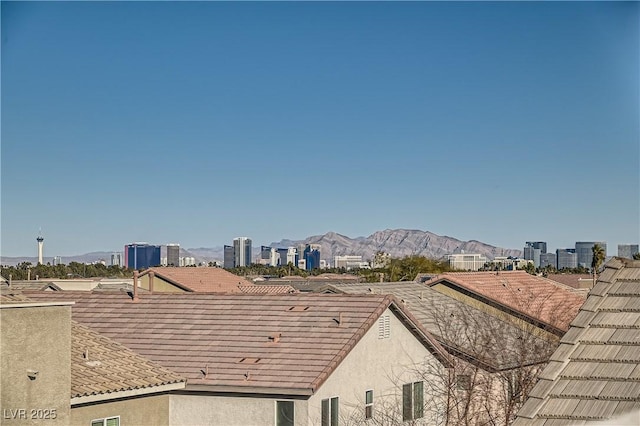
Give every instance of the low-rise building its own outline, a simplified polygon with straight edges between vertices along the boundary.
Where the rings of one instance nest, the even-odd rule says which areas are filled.
[[[168,423],[175,425],[223,424],[228,425],[311,425],[362,422],[371,417],[399,422],[417,420],[431,425],[442,413],[443,394],[431,392],[432,374],[444,374],[451,365],[448,354],[423,326],[393,296],[316,294],[271,295],[179,293],[172,294],[144,293],[136,302],[125,293],[49,292],[30,292],[28,296],[36,299],[53,297],[53,302],[74,301],[73,318],[188,380],[185,389],[169,392]],[[430,365],[433,373],[424,373],[422,365]]]

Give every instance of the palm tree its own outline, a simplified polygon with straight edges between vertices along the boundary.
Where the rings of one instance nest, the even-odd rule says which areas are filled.
[[[604,249],[598,244],[594,244],[592,247],[592,251],[593,255],[591,264],[593,276],[593,284],[595,287],[597,276],[597,272],[600,267],[604,261],[606,256]]]

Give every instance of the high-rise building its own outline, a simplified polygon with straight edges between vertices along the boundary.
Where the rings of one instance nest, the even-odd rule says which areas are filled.
[[[587,268],[591,268],[591,265],[593,257],[593,252],[592,250],[594,245],[597,244],[603,249],[606,257],[607,249],[606,242],[575,242],[575,250],[577,257],[577,261],[578,265]]]
[[[447,256],[449,264],[452,268],[457,270],[464,271],[477,271],[484,267],[487,262],[487,258],[481,254],[477,254],[461,253],[459,254],[452,254]]]
[[[299,258],[299,253],[296,247],[288,247],[286,255],[286,264],[292,263],[295,266],[297,266]]]
[[[43,244],[44,238],[39,234],[36,240],[37,240],[38,246],[38,264],[43,264]]]
[[[171,243],[166,245],[167,255],[167,266],[180,266],[180,244]]]
[[[62,265],[62,257],[60,256],[54,256],[52,264],[55,266],[58,265]]]
[[[120,267],[123,266],[122,255],[122,254],[118,252],[115,252],[111,254],[110,259],[110,265],[112,266],[116,266]]]
[[[125,261],[126,266],[130,269],[140,270],[159,265],[161,264],[161,246],[157,245],[151,245],[147,243],[132,243],[124,247]]]
[[[632,259],[634,254],[638,253],[640,252],[638,244],[619,244],[618,247],[618,257],[620,257]]]
[[[556,268],[557,266],[556,254],[554,253],[541,253],[540,256],[540,268],[543,268],[547,266],[552,266],[550,267]]]
[[[234,266],[237,267],[249,266],[252,262],[251,261],[252,255],[251,257],[252,246],[251,248],[252,240],[246,237],[238,237],[233,240],[234,254]]]
[[[524,260],[532,260],[536,268],[540,267],[540,258],[541,254],[546,254],[547,246],[546,242],[534,242],[526,241],[524,249]]]
[[[320,268],[320,259],[321,245],[317,244],[307,244],[303,252],[303,256],[305,261],[305,270],[311,270]]]
[[[576,250],[571,248],[564,249],[556,249],[556,257],[557,265],[556,267],[559,271],[566,268],[571,269],[577,268],[578,264]]]
[[[225,245],[224,248],[223,263],[223,267],[226,269],[230,269],[235,267],[235,257],[234,246]]]

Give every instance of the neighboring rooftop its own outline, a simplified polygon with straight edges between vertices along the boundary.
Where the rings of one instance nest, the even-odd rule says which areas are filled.
[[[111,292],[29,292],[28,297],[36,299],[76,301],[72,311],[73,319],[88,326],[188,379],[189,386],[202,385],[209,390],[251,392],[285,392],[309,395],[319,387],[388,307],[440,361],[448,365],[448,354],[432,336],[391,296],[373,295],[285,294],[241,294],[163,293],[144,294],[136,303],[126,294]]]
[[[593,284],[593,279],[592,275],[588,274],[562,274],[558,273],[556,274],[548,274],[547,278],[554,281],[576,289],[591,288]]]
[[[455,291],[482,301],[499,309],[505,310],[539,323],[541,327],[554,331],[561,336],[569,327],[570,322],[574,318],[585,299],[580,291],[548,279],[532,275],[524,271],[492,271],[490,272],[452,272],[444,273],[425,283],[437,290],[448,294]]]
[[[212,267],[154,267],[145,270],[139,274],[140,279],[152,272],[158,277],[186,291],[195,292],[241,293],[241,291],[238,286],[243,286],[254,285],[251,281],[220,268]]]
[[[518,413],[514,426],[587,425],[605,424],[612,425],[640,425],[640,261],[619,258],[615,258],[607,263],[595,286],[562,340],[523,407]]]
[[[490,372],[506,370],[546,362],[558,343],[558,338],[550,334],[544,339],[530,330],[524,330],[511,323],[502,320],[417,282],[394,282],[390,283],[364,283],[342,284],[333,286],[337,291],[352,294],[390,294],[396,297],[451,354],[470,362]]]
[[[85,326],[72,321],[71,328],[71,392],[72,404],[76,404],[135,395],[159,392],[174,389],[184,388],[187,381],[175,373],[139,355],[122,345],[96,332]]]

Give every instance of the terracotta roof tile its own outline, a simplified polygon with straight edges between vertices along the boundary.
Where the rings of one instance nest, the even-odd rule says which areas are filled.
[[[262,388],[290,388],[309,393],[319,386],[387,308],[391,309],[433,354],[444,363],[448,363],[448,356],[444,350],[410,313],[406,312],[393,297],[380,295],[274,294],[246,294],[162,293],[146,294],[136,302],[121,293],[97,292],[31,292],[27,295],[34,299],[76,301],[72,313],[74,320],[90,326],[96,331],[117,341],[145,357],[187,378],[189,385],[201,385],[248,388],[252,391]]]
[[[156,276],[167,280],[184,288],[189,291],[198,292],[239,293],[240,293],[239,285],[244,286],[254,285],[251,281],[231,273],[221,268],[211,267],[154,267],[141,272],[141,277],[153,271]]]
[[[297,290],[289,285],[278,285],[258,284],[253,285],[239,285],[238,287],[242,293],[265,294],[284,294],[297,292]]]
[[[459,272],[442,274],[425,283],[435,288],[439,284],[460,289],[469,293],[474,297],[495,302],[499,305],[557,329],[562,332],[566,331],[585,299],[581,292],[572,288],[545,278],[531,275],[524,271],[500,271],[499,273],[493,272]]]

